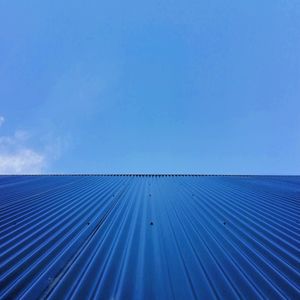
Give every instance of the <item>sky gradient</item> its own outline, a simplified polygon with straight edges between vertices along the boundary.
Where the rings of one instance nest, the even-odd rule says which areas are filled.
[[[300,2],[295,0],[241,1],[64,1],[29,1],[0,1],[0,173],[199,173],[222,174],[300,174]]]

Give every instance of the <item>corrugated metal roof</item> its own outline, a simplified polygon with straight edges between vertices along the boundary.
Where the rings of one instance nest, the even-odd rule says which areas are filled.
[[[271,299],[282,298],[299,299],[299,261],[299,249],[300,177],[255,176],[123,176],[0,176],[0,299],[21,298],[29,299],[44,298],[59,299],[63,298],[82,299],[96,298],[107,299],[160,299],[267,298]]]

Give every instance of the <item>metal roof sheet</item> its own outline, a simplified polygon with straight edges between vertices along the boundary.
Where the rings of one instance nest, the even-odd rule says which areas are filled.
[[[263,298],[276,299],[282,298],[299,299],[300,284],[299,264],[300,260],[299,249],[300,177],[260,176],[169,176],[142,175],[124,176],[0,176],[0,299],[18,298],[31,299],[42,298],[59,299],[63,298],[82,299],[166,299]]]

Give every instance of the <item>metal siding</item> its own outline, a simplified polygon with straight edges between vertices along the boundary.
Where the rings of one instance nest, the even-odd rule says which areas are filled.
[[[0,176],[0,299],[20,298],[31,299],[42,298],[59,299],[63,298],[76,299],[192,299],[279,298],[299,299],[299,249],[300,177],[259,176],[166,176],[158,175],[108,176]]]

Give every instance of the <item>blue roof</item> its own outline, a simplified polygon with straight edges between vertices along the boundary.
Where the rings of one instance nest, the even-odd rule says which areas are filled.
[[[300,177],[260,176],[153,176],[111,176],[0,176],[0,299],[23,297],[29,299],[43,298],[58,299],[64,298],[81,299],[168,299],[261,298],[278,299],[283,297],[295,299],[300,297],[299,253]]]

